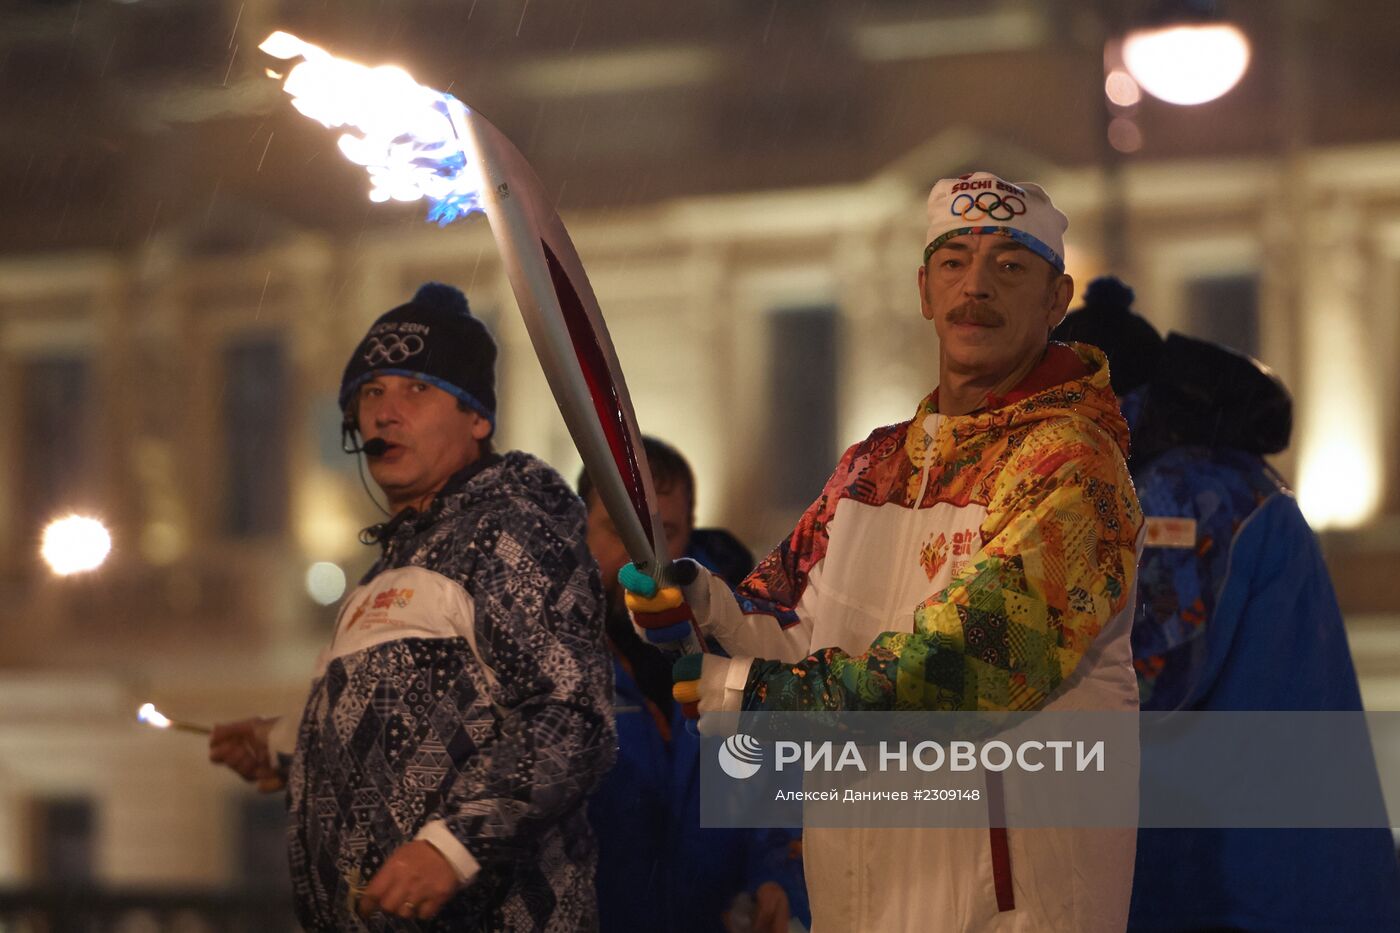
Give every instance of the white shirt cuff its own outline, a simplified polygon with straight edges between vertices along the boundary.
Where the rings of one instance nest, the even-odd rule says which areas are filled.
[[[753,658],[737,657],[726,659],[715,656],[707,656],[702,670],[699,712],[739,712],[742,708],[744,690],[753,662]]]
[[[450,831],[443,820],[433,820],[424,825],[415,836],[415,841],[426,841],[442,854],[453,868],[460,882],[464,884],[470,881],[480,870],[480,864],[470,852]]]

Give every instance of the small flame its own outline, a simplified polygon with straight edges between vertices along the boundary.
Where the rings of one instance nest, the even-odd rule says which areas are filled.
[[[152,703],[148,702],[140,706],[137,715],[138,720],[157,728],[166,729],[172,725],[171,721],[156,709]]]
[[[261,50],[278,59],[303,58],[290,70],[283,85],[298,111],[330,128],[350,127],[359,132],[343,134],[337,143],[345,157],[369,171],[372,201],[428,199],[432,206],[428,218],[446,224],[479,208],[480,177],[453,116],[458,111],[464,119],[467,108],[450,95],[417,84],[405,69],[388,65],[371,68],[336,56],[287,32],[276,31],[261,44]]]

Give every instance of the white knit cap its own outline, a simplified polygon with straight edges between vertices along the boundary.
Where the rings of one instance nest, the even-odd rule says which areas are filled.
[[[930,224],[926,237],[925,260],[946,240],[963,234],[995,234],[1011,237],[1043,258],[1061,273],[1065,269],[1063,238],[1068,225],[1067,217],[1055,207],[1042,187],[1029,183],[1012,184],[988,172],[977,172],[938,181],[930,192],[927,205]]]

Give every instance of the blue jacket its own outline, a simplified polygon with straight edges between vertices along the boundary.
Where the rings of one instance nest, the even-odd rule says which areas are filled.
[[[791,914],[810,927],[810,918],[799,846],[800,831],[788,829],[745,829],[701,828],[700,823],[700,741],[694,722],[683,718],[678,708],[672,723],[671,762],[672,815],[670,850],[676,856],[666,900],[670,910],[671,933],[707,933],[724,929],[718,920],[740,891],[754,892],[763,882],[776,882],[787,892]]]
[[[794,830],[701,828],[700,823],[700,740],[693,726],[676,707],[667,725],[671,739],[666,740],[654,714],[625,666],[614,661],[618,742],[617,763],[589,802],[589,815],[599,846],[597,888],[602,933],[721,933],[722,915],[737,894],[756,890],[763,882],[776,881],[787,893],[793,915],[808,925],[810,921],[802,865],[795,845],[801,834]]]
[[[602,933],[722,933],[722,916],[738,893],[752,892],[768,880],[781,884],[788,896],[792,915],[810,926],[810,917],[796,829],[708,829],[700,827],[700,741],[693,722],[685,719],[677,705],[666,718],[645,696],[628,667],[614,654],[615,709],[618,738],[617,763],[589,802],[588,813],[599,847],[597,887]],[[726,531],[697,529],[692,536],[689,556],[726,577],[744,575],[753,565],[752,557]]]
[[[598,843],[598,865],[596,881],[600,911],[601,929],[604,933],[653,930],[665,931],[664,895],[669,885],[667,853],[670,821],[670,752],[651,706],[622,662],[613,660],[615,689],[614,702],[618,741],[616,762],[588,803],[588,816]]]
[[[1360,710],[1361,700],[1340,611],[1315,537],[1281,479],[1257,456],[1237,450],[1179,447],[1133,468],[1140,500],[1151,531],[1153,518],[1174,517],[1195,520],[1194,541],[1187,547],[1146,547],[1139,570],[1139,603],[1132,636],[1144,710]],[[1171,931],[1223,927],[1256,930],[1400,930],[1400,875],[1391,834],[1385,829],[1157,830],[1139,832],[1130,930]]]

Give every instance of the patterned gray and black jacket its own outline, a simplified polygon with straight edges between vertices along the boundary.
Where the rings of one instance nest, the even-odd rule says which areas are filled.
[[[498,931],[578,931],[597,927],[594,885],[596,850],[583,807],[586,799],[615,758],[611,666],[603,638],[604,599],[596,566],[587,549],[584,506],[554,470],[526,453],[486,456],[454,477],[422,515],[410,509],[372,531],[384,553],[342,604],[332,644],[323,653],[301,721],[289,774],[290,858],[299,919],[308,930],[387,929]],[[441,851],[468,882],[433,921],[401,921],[378,913],[366,924],[353,913],[354,898],[397,846],[424,838]]]

